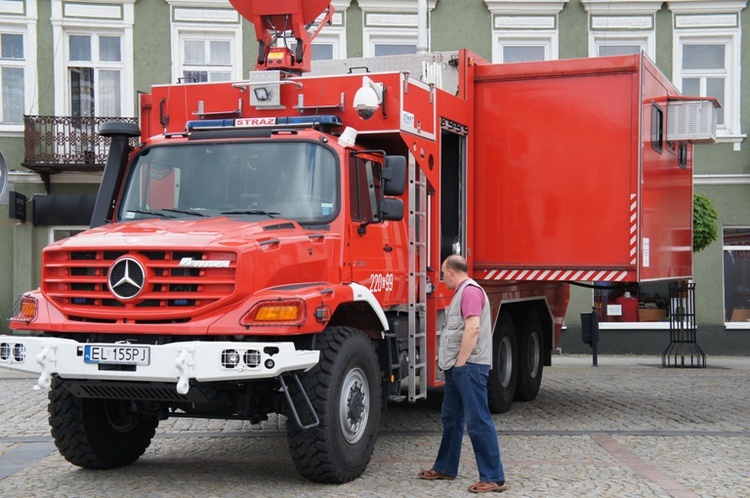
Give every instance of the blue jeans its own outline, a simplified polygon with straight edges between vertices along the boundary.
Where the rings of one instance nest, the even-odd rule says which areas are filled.
[[[466,423],[474,451],[481,482],[501,482],[505,480],[497,434],[488,408],[487,389],[489,366],[470,363],[463,366],[451,368],[445,372],[444,396],[441,415],[443,424],[443,433],[439,451],[433,469],[450,476],[457,476],[464,430],[464,423]]]

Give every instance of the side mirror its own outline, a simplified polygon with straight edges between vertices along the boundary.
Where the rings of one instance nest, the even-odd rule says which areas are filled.
[[[404,213],[404,205],[402,199],[386,198],[380,202],[379,219],[382,221],[388,220],[395,221],[399,221],[403,219]]]
[[[381,174],[381,178],[383,185],[383,194],[390,196],[399,196],[404,194],[406,183],[406,158],[403,156],[386,156],[384,164]]]

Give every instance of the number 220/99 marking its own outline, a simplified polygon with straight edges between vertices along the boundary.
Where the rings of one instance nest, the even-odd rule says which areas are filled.
[[[370,291],[375,292],[379,292],[384,291],[389,292],[393,290],[394,278],[393,273],[389,273],[385,274],[370,274]]]

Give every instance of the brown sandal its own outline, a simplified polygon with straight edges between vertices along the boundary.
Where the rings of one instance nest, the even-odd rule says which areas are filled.
[[[498,492],[503,492],[510,488],[506,483],[501,485],[495,482],[479,482],[467,488],[469,489],[467,490],[473,493]]]
[[[449,480],[451,481],[457,478],[454,476],[450,476],[442,473],[434,469],[428,470],[422,470],[418,475],[419,478],[429,480]]]

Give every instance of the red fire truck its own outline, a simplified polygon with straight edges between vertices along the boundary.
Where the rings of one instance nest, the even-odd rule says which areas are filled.
[[[699,126],[716,115],[712,102],[683,98],[649,60],[641,55],[514,64],[491,64],[469,51],[328,63],[310,68],[310,37],[305,28],[325,11],[322,26],[333,12],[327,1],[231,0],[237,9],[255,25],[260,47],[257,68],[245,82],[158,85],[140,99],[140,126],[110,122],[99,130],[112,143],[89,230],[44,249],[41,287],[20,297],[10,319],[11,330],[31,332],[0,337],[0,366],[38,374],[40,387],[49,388],[49,417],[56,445],[68,461],[88,469],[120,467],[136,461],[149,445],[159,421],[171,417],[218,417],[260,422],[275,413],[286,415],[290,453],[299,473],[315,481],[340,483],[359,477],[369,462],[377,436],[380,413],[388,401],[417,401],[443,382],[436,361],[443,313],[452,296],[439,275],[442,259],[461,252],[491,299],[494,337],[489,399],[492,412],[504,412],[514,400],[534,400],[560,334],[571,282],[620,284],[692,276],[692,141],[708,139]]]

